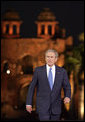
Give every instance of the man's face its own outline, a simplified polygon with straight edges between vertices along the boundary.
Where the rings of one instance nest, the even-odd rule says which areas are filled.
[[[45,57],[46,62],[49,66],[53,66],[57,60],[57,59],[54,52],[48,52]]]

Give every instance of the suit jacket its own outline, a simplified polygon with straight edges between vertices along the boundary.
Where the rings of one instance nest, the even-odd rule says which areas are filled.
[[[64,92],[64,96],[67,97],[71,98],[71,88],[68,78],[67,73],[65,69],[57,66],[56,66],[55,70],[56,68],[55,75],[55,79],[54,84],[52,90],[50,88],[47,76],[46,67],[46,65],[45,65],[43,66],[42,66],[35,68],[35,70],[32,81],[29,87],[26,101],[26,105],[32,105],[32,100],[34,92],[35,87],[37,86],[36,103],[36,109],[39,114],[39,112],[42,113],[47,113],[51,108],[51,111],[55,114],[60,114],[61,112],[61,90],[63,86]]]

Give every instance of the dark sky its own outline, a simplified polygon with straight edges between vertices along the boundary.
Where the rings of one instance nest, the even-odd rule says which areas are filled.
[[[37,19],[37,17],[44,7],[45,8],[50,8],[53,13],[55,14],[56,18],[56,20],[60,22],[60,27],[64,27],[66,30],[66,34],[67,36],[72,35],[74,39],[74,41],[76,41],[78,36],[81,32],[84,32],[84,1],[9,1],[5,2],[7,1],[2,1],[1,4],[1,15],[3,15],[3,13],[4,13],[6,9],[13,8],[18,12],[20,16],[23,21],[23,24],[21,26],[21,33],[23,37],[36,37],[37,33],[37,27],[35,23],[35,22]]]

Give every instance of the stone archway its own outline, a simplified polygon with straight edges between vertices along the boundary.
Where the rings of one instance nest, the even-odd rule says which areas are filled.
[[[29,55],[27,55],[23,57],[21,61],[21,63],[23,74],[33,74],[33,57]]]
[[[7,71],[9,66],[8,62],[5,62],[3,68],[3,72],[6,73],[6,71]]]

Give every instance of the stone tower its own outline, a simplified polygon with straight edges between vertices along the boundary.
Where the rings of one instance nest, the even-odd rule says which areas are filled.
[[[56,17],[54,15],[50,10],[49,8],[44,8],[43,10],[39,15],[36,22],[35,22],[37,25],[37,37],[45,38],[48,39],[54,36],[55,34],[55,28],[57,28],[59,23],[60,22],[56,21]]]
[[[20,19],[19,14],[15,11],[11,9],[9,11],[8,9],[4,15],[3,15],[1,23],[2,31],[2,37],[5,38],[15,38],[20,37],[20,26],[22,22]]]

